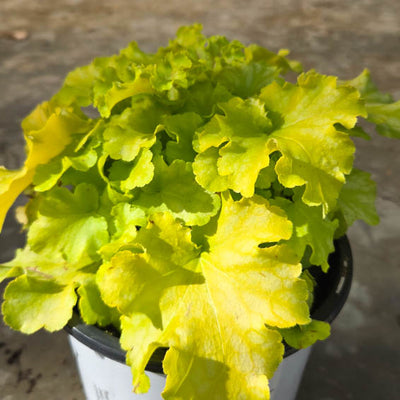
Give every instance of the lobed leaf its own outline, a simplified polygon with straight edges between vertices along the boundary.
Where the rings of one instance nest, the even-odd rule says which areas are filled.
[[[32,250],[43,255],[62,254],[68,262],[72,264],[87,265],[99,259],[97,252],[100,247],[108,241],[108,227],[105,218],[95,213],[98,206],[98,196],[96,188],[91,185],[79,184],[73,194],[65,188],[55,188],[42,202],[39,207],[39,217],[31,224],[28,236],[28,243]]]
[[[271,203],[277,205],[285,211],[290,221],[293,223],[294,231],[293,235],[288,243],[291,249],[293,249],[300,258],[302,258],[308,245],[313,250],[309,261],[314,265],[322,266],[322,270],[326,272],[329,268],[328,259],[329,254],[334,251],[334,235],[339,223],[337,220],[332,220],[327,216],[323,217],[323,211],[321,206],[315,206],[311,207],[300,201],[300,192],[295,198],[293,202],[282,198],[271,199]]]
[[[379,217],[375,208],[376,190],[376,184],[372,180],[369,173],[356,169],[354,169],[348,177],[346,183],[343,187],[338,200],[337,211],[342,223],[336,235],[342,235],[346,232],[347,228],[353,224],[357,220],[361,219],[371,225],[375,225],[379,223]]]
[[[33,333],[43,328],[51,332],[61,330],[72,316],[72,310],[77,300],[74,284],[64,286],[51,281],[47,281],[33,278],[23,275],[10,282],[5,291],[4,296],[4,302],[2,306],[2,310],[5,322],[12,328],[27,334]]]
[[[128,162],[134,160],[139,153],[141,148],[149,148],[156,142],[156,133],[160,128],[161,118],[164,113],[163,109],[148,97],[142,97],[135,99],[134,108],[126,108],[121,114],[113,115],[105,128],[103,135],[105,152],[109,154],[111,158],[117,160],[121,159]]]
[[[197,396],[223,399],[245,397],[268,399],[268,381],[282,358],[283,352],[280,334],[264,325],[285,327],[308,323],[307,284],[300,279],[301,267],[295,256],[282,246],[276,246],[266,249],[259,248],[259,243],[291,237],[291,224],[279,208],[269,206],[268,202],[258,197],[237,202],[225,196],[216,233],[210,240],[209,251],[197,256],[190,251],[191,268],[187,268],[187,257],[163,249],[163,244],[154,240],[154,233],[171,243],[173,239],[169,230],[176,228],[166,223],[171,217],[159,215],[147,229],[139,231],[135,242],[141,245],[142,252],[134,253],[127,251],[120,252],[107,264],[102,266],[98,274],[99,284],[107,304],[116,305],[123,311],[121,344],[128,352],[128,362],[132,367],[134,388],[138,394],[148,389],[148,380],[143,374],[147,362],[157,347],[170,347],[164,362],[164,369],[168,376],[164,398],[184,398],[195,392]],[[187,240],[174,243],[189,245],[190,235],[186,228],[180,228]],[[133,284],[127,285],[127,275]],[[232,231],[236,233],[233,240]]]
[[[263,106],[259,101],[253,99],[245,100],[235,97],[226,103],[218,104],[225,115],[217,114],[203,127],[199,130],[193,147],[199,153],[193,164],[193,169],[196,175],[196,179],[202,186],[211,191],[223,191],[230,188],[246,197],[251,197],[254,193],[254,187],[260,170],[268,166],[269,162],[269,155],[272,151],[266,135],[272,128],[271,122],[267,116]]]
[[[368,114],[366,117],[367,121],[375,123],[377,132],[382,135],[391,138],[400,138],[400,101],[394,102],[392,96],[388,94],[381,93],[373,82],[371,78],[369,70],[365,69],[359,76],[347,82],[350,85],[358,89],[365,102],[366,110]]]
[[[353,161],[354,145],[348,135],[336,129],[335,124],[339,123],[348,129],[352,128],[356,123],[358,115],[366,115],[357,90],[348,86],[337,86],[335,77],[319,75],[311,72],[299,76],[297,86],[286,82],[282,87],[279,83],[274,82],[262,90],[260,97],[274,122],[274,129],[270,136],[271,140],[282,154],[275,167],[280,182],[286,187],[290,188],[305,185],[305,190],[302,198],[305,203],[311,206],[322,205],[325,214],[334,207],[341,188],[345,180],[345,175],[350,173]],[[313,150],[318,147],[318,151]]]
[[[119,327],[119,319],[120,315],[117,310],[109,307],[103,302],[98,288],[94,280],[95,279],[88,279],[85,283],[78,288],[77,292],[79,296],[79,301],[78,303],[80,315],[85,323],[91,325],[97,324],[98,326],[105,327],[112,325]]]
[[[220,202],[218,196],[204,189],[195,181],[195,177],[193,173],[191,163],[180,160],[175,160],[168,166],[160,156],[154,162],[155,166],[154,177],[152,181],[139,192],[134,197],[132,204],[145,210],[148,215],[159,212],[169,212],[176,218],[182,219],[188,225],[204,225],[217,213],[220,207]]]
[[[84,119],[78,114],[69,109],[58,108],[53,104],[47,102],[38,106],[22,123],[27,144],[27,158],[23,167],[17,171],[8,171],[4,167],[0,167],[0,198],[2,205],[0,212],[0,230],[8,210],[16,199],[28,185],[32,182],[37,166],[48,163],[53,158],[61,153],[71,142],[74,135],[80,135],[88,132],[91,126],[90,122]]]
[[[330,327],[329,323],[322,321],[312,320],[309,324],[305,325],[298,325],[294,327],[285,329],[281,329],[280,332],[282,334],[283,338],[287,344],[296,349],[303,349],[308,347],[312,345],[319,340],[323,340],[327,339],[330,335]]]

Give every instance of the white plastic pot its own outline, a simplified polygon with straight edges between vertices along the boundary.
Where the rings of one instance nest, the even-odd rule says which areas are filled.
[[[166,378],[162,373],[146,372],[150,379],[151,387],[148,393],[142,394],[136,394],[132,392],[132,378],[130,368],[124,364],[104,356],[82,343],[72,336],[69,336],[70,344],[77,363],[86,398],[88,400],[162,400],[161,393],[165,385]],[[300,383],[303,372],[311,351],[311,347],[291,354],[283,360],[270,383],[271,400],[294,400]]]
[[[166,378],[162,373],[147,372],[151,383],[151,387],[148,393],[142,394],[136,394],[132,392],[132,377],[130,367],[124,364],[104,356],[88,347],[72,336],[69,336],[70,345],[76,360],[84,392],[87,400],[133,400],[137,399],[150,400],[162,399],[161,394],[165,385]]]
[[[161,361],[163,351],[150,361],[146,369],[151,383],[151,387],[148,393],[139,395],[132,392],[132,379],[130,368],[124,364],[125,356],[119,345],[118,338],[104,332],[97,327],[84,325],[76,315],[66,329],[70,334],[69,338],[72,350],[75,357],[81,378],[86,400],[162,400],[161,394],[165,385],[165,377],[162,373]],[[333,321],[342,308],[349,294],[352,278],[352,261],[350,245],[346,237],[335,241],[335,252],[331,254],[329,260],[330,268],[328,273],[322,273],[320,269],[313,266],[310,270],[317,282],[314,294],[314,303],[311,313],[312,318],[329,322]],[[304,369],[311,352],[311,348],[296,351],[287,346],[283,361],[270,382],[271,400],[295,400]]]

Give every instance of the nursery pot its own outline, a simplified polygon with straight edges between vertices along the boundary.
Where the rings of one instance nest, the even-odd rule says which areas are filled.
[[[132,379],[130,369],[125,363],[125,353],[120,347],[118,338],[94,326],[83,324],[76,315],[65,329],[70,333],[69,340],[76,360],[87,400],[160,400],[166,379],[162,372],[162,360],[166,350],[162,349],[157,350],[146,367],[146,372],[150,379],[151,387],[149,393],[137,395],[132,392]],[[328,273],[323,273],[319,267],[311,267],[310,271],[315,278],[317,283],[314,295],[314,304],[311,311],[312,318],[331,323],[341,310],[349,294],[352,278],[352,256],[348,240],[345,236],[335,241],[335,252],[330,255],[329,260],[330,268]],[[284,359],[270,381],[271,400],[294,400],[296,396],[303,372],[311,351],[311,347],[298,351],[286,345]]]

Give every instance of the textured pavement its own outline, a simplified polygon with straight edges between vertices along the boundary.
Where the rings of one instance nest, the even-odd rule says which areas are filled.
[[[143,49],[150,51],[166,43],[180,25],[201,22],[206,34],[220,34],[249,43],[254,42],[275,50],[286,48],[292,49],[292,57],[302,62],[306,68],[314,68],[323,73],[337,75],[344,79],[355,77],[365,66],[370,69],[379,87],[400,99],[400,2],[391,0],[306,0],[247,0],[200,1],[182,0],[162,1],[128,0],[98,1],[84,0],[0,0],[0,164],[15,169],[23,162],[23,141],[19,125],[21,120],[37,103],[47,99],[58,89],[66,73],[74,67],[88,63],[95,56],[112,54],[135,39]],[[370,172],[378,184],[378,207],[382,223],[372,228],[358,222],[349,232],[355,260],[355,280],[349,300],[333,326],[333,333],[328,341],[317,345],[312,355],[299,392],[298,400],[400,400],[400,275],[399,250],[400,228],[400,188],[398,174],[400,170],[400,143],[374,136],[373,142],[358,141],[357,165]],[[27,337],[0,325],[0,400],[84,400],[77,373],[63,332],[51,335],[43,332]],[[0,239],[0,261],[8,260],[24,239],[10,214]]]

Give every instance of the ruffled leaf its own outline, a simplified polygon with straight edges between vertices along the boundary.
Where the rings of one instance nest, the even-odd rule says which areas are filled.
[[[77,299],[75,292],[75,288],[73,284],[65,286],[60,285],[52,281],[48,281],[31,278],[23,274],[8,284],[4,294],[4,302],[2,306],[2,310],[5,321],[11,328],[15,329],[27,334],[33,333],[43,328],[51,332],[61,330],[66,324],[72,316],[72,311]]]
[[[109,237],[107,223],[104,218],[96,213],[98,205],[98,195],[95,187],[87,184],[77,185],[74,194],[65,188],[56,188],[43,200],[39,208],[39,216],[31,225],[28,235],[28,243],[32,250],[43,255],[57,253],[61,253],[69,263],[83,266],[91,263],[99,259],[97,252],[100,247],[107,242]]]
[[[377,213],[375,205],[376,197],[376,184],[372,180],[369,173],[356,169],[354,169],[348,177],[346,182],[341,191],[338,201],[337,208],[340,219],[343,219],[337,235],[343,235],[350,226],[357,220],[361,219],[371,225],[375,225],[379,223],[379,217]]]
[[[233,98],[229,102],[218,105],[223,110],[224,115],[216,114],[209,123],[199,130],[194,146],[195,150],[200,154],[196,157],[193,167],[198,182],[208,190],[217,191],[223,191],[230,188],[246,197],[251,197],[254,193],[254,186],[260,170],[268,166],[269,162],[269,155],[272,150],[267,139],[267,135],[273,126],[266,115],[263,105],[258,101],[251,99],[244,101],[239,98]],[[205,168],[209,162],[211,168]]]
[[[73,104],[77,104],[84,107],[91,104],[93,96],[93,88],[95,79],[98,74],[93,64],[77,68],[68,74],[61,89],[52,99],[59,104],[67,106]]]
[[[125,202],[121,202],[112,207],[110,214],[112,218],[109,228],[111,235],[110,242],[102,246],[99,251],[102,256],[103,260],[109,260],[114,255],[123,247],[128,245],[133,242],[137,234],[137,227],[141,227],[146,226],[148,221],[144,211]]]
[[[128,192],[137,187],[142,187],[150,183],[153,178],[154,172],[154,166],[152,162],[153,154],[149,149],[143,148],[135,159],[131,162],[127,162],[120,160],[113,162],[109,170],[109,179],[112,185],[123,192]]]
[[[26,188],[32,181],[34,173],[34,170],[29,170],[25,168],[15,171],[10,171],[1,166],[0,167],[0,199],[1,203],[0,212],[0,232],[2,227],[7,213],[10,208],[13,204],[17,198]]]
[[[121,159],[128,162],[134,160],[139,153],[141,148],[149,148],[156,142],[156,132],[160,129],[161,117],[165,111],[148,97],[139,97],[134,103],[133,108],[126,108],[121,114],[112,116],[103,133],[104,141],[104,149],[113,159],[117,160]]]
[[[266,65],[276,67],[282,74],[286,74],[288,72],[294,72],[299,73],[303,72],[303,68],[301,64],[297,61],[288,59],[286,56],[288,56],[290,52],[286,49],[281,49],[277,54],[263,47],[256,44],[252,44],[245,48],[245,53],[247,62],[264,62]]]
[[[115,254],[109,262],[102,265],[97,274],[97,281],[103,298],[107,304],[118,308],[121,312],[128,313],[135,304],[135,300],[143,285],[138,275],[144,274],[149,280],[158,278],[163,285],[163,275],[169,271],[179,270],[198,257],[198,249],[191,241],[190,230],[177,223],[170,214],[155,214],[149,224],[131,238],[130,249]],[[155,287],[147,293],[153,296]]]
[[[9,278],[13,278],[18,276],[22,274],[24,272],[20,269],[22,268],[10,266],[3,264],[4,265],[0,265],[0,283]]]
[[[265,324],[286,327],[309,322],[307,302],[307,284],[299,278],[302,267],[286,248],[277,245],[264,250],[258,247],[260,243],[290,238],[292,226],[280,208],[270,206],[263,198],[245,199],[236,203],[227,196],[224,201],[216,233],[210,241],[209,252],[201,254],[200,258],[191,258],[191,268],[186,267],[189,258],[177,253],[172,263],[170,257],[154,239],[154,235],[166,237],[173,224],[167,222],[169,216],[157,217],[146,230],[140,230],[136,242],[142,246],[142,252],[134,253],[126,251],[119,253],[99,270],[98,278],[103,297],[109,305],[116,305],[123,309],[121,345],[128,351],[128,362],[132,367],[134,389],[139,393],[148,389],[148,381],[143,374],[144,368],[154,350],[162,345],[170,348],[164,361],[164,369],[168,376],[164,398],[186,398],[190,392],[216,399],[228,399],[242,397],[268,400],[268,381],[282,358],[283,352],[281,337],[277,331],[267,328]],[[127,275],[134,284],[126,285]],[[173,240],[178,244],[185,242]],[[161,258],[160,253],[168,256]]]
[[[208,81],[203,81],[196,83],[188,89],[185,99],[185,102],[182,107],[182,111],[189,112],[193,112],[207,118],[211,117],[215,113],[218,104],[226,102],[233,97],[233,96],[226,87],[220,84],[214,85]]]
[[[393,102],[393,97],[389,94],[385,94],[379,91],[375,84],[373,82],[371,78],[370,72],[368,69],[364,69],[362,73],[354,79],[344,82],[346,84],[355,87],[360,93],[363,99],[368,103],[382,103],[384,104]]]
[[[85,283],[78,288],[79,301],[78,305],[80,315],[85,323],[90,325],[94,325],[96,324],[100,326],[105,327],[109,325],[113,325],[119,328],[119,319],[120,315],[116,309],[108,307],[103,301],[98,288],[94,280],[95,279],[88,279]]]
[[[378,132],[382,135],[391,138],[395,138],[400,139],[400,101],[388,104],[381,104],[367,103],[366,107],[368,114],[367,120],[375,124]]]
[[[391,95],[380,92],[372,80],[368,69],[365,69],[359,76],[347,82],[350,85],[358,89],[362,97],[365,101],[365,106],[368,114],[366,119],[376,125],[377,132],[384,136],[391,138],[400,138],[400,101],[394,102]]]
[[[284,329],[279,330],[287,344],[296,349],[303,349],[308,347],[312,345],[319,340],[323,340],[327,339],[330,335],[330,327],[329,323],[322,321],[312,320],[309,324],[305,325],[298,325],[294,327],[290,328]]]
[[[244,99],[258,94],[263,87],[268,85],[278,77],[280,71],[277,67],[268,65],[264,62],[253,62],[252,64],[244,63],[240,65],[230,66],[222,69],[216,77],[217,82],[226,87],[233,95],[238,96]]]
[[[79,265],[74,265],[67,262],[66,261],[61,252],[45,253],[47,252],[38,253],[34,252],[29,245],[22,249],[18,249],[14,258],[5,264],[6,266],[14,268],[14,271],[21,271],[16,276],[23,274],[34,279],[45,280],[50,280],[60,285],[68,285],[72,283],[77,285],[86,281],[93,273],[93,271],[90,267],[86,269]]]
[[[27,144],[27,158],[23,167],[17,171],[9,171],[0,166],[0,201],[2,205],[0,212],[0,230],[8,210],[18,196],[32,181],[36,169],[38,165],[45,164],[64,150],[66,146],[70,144],[73,139],[74,135],[80,135],[89,131],[91,127],[91,123],[69,109],[64,109],[58,108],[53,104],[47,102],[40,105],[21,123],[24,130]]]
[[[135,77],[132,81],[122,83],[120,82],[113,82],[112,86],[101,96],[97,96],[94,103],[103,118],[107,118],[111,115],[111,111],[116,104],[126,99],[142,93],[150,94],[154,92],[149,79],[149,74],[145,71],[138,70]]]
[[[73,168],[80,171],[87,171],[95,165],[97,161],[97,152],[93,149],[90,148],[78,155],[61,156],[54,159],[45,165],[39,165],[36,169],[33,181],[34,186],[35,184],[35,191],[41,192],[49,190],[55,186],[59,181],[67,170],[72,167]]]
[[[322,206],[315,206],[311,207],[299,201],[301,196],[297,195],[293,202],[282,198],[271,200],[271,203],[277,205],[285,211],[289,219],[293,223],[294,229],[294,233],[289,243],[290,247],[294,250],[299,257],[302,258],[307,246],[310,246],[312,250],[310,261],[313,265],[320,265],[325,272],[329,269],[328,258],[329,254],[334,251],[334,235],[339,223],[337,220],[332,220],[328,217],[323,215]]]
[[[152,182],[137,193],[132,203],[146,211],[148,215],[158,212],[170,212],[174,217],[182,219],[187,225],[204,225],[218,212],[220,205],[219,197],[203,189],[195,180],[191,165],[181,160],[176,160],[168,167],[161,157],[154,161],[156,167]]]
[[[172,115],[167,117],[164,121],[164,125],[167,132],[177,140],[175,141],[168,141],[166,145],[166,159],[168,163],[172,163],[176,159],[183,160],[192,163],[196,154],[193,149],[192,140],[193,142],[195,132],[199,126],[203,124],[203,119],[197,114],[189,111],[188,113]]]
[[[286,83],[282,86],[276,82],[263,89],[260,96],[274,122],[274,128],[270,138],[282,155],[278,161],[275,168],[281,183],[288,188],[305,185],[305,190],[302,198],[305,203],[311,206],[322,205],[325,214],[333,208],[345,179],[345,174],[349,174],[352,168],[354,149],[354,144],[347,134],[336,130],[335,124],[339,123],[348,129],[352,128],[355,124],[359,115],[366,115],[357,90],[348,86],[337,86],[335,77],[323,76],[312,72],[299,76],[297,85]]]

